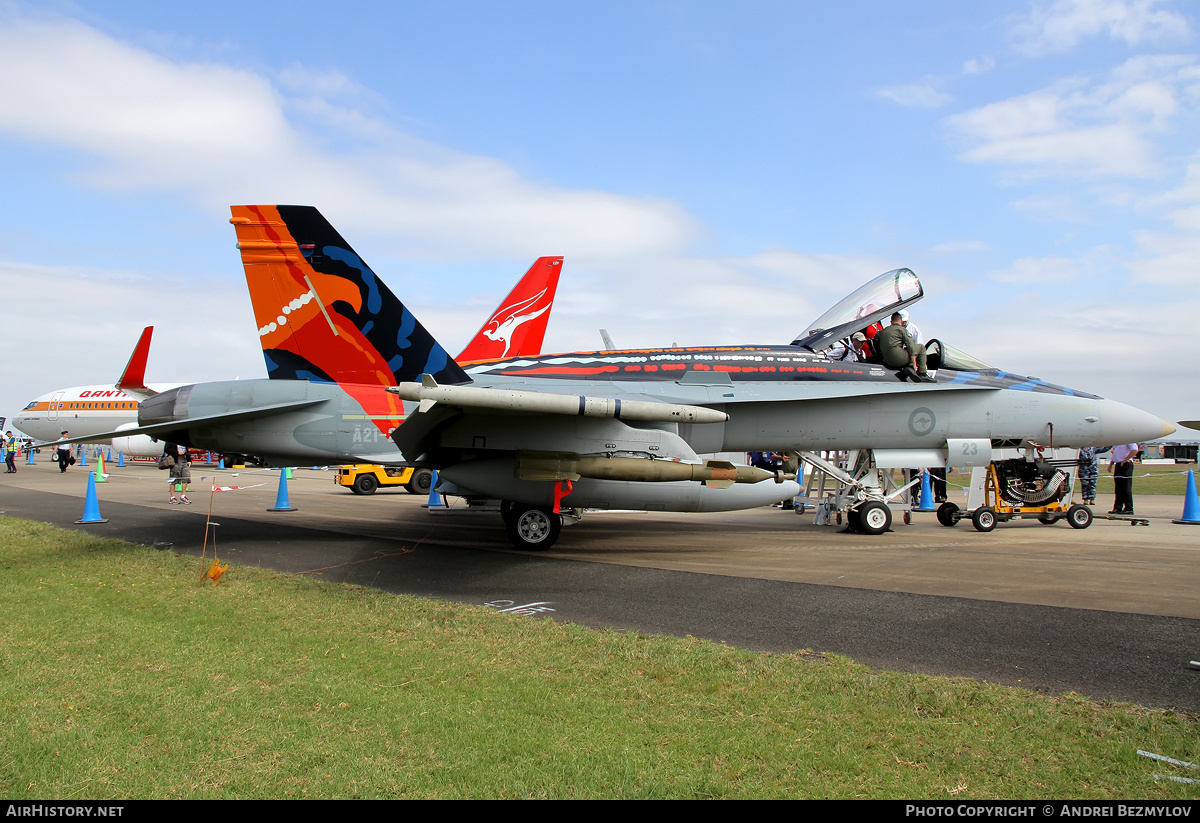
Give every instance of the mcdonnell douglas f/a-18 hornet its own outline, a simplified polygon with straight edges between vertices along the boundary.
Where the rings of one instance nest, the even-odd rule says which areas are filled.
[[[565,515],[575,519],[584,508],[717,511],[747,508],[791,497],[800,490],[794,480],[759,469],[699,458],[701,454],[794,449],[813,465],[848,483],[850,521],[869,534],[887,530],[891,520],[878,477],[879,454],[902,449],[906,465],[985,465],[999,447],[1112,445],[1156,438],[1174,430],[1157,417],[1118,402],[991,367],[933,339],[927,345],[932,382],[911,383],[881,365],[833,360],[829,348],[923,297],[916,274],[903,267],[874,278],[809,326],[812,331],[789,344],[639,349],[510,357],[460,366],[394,296],[314,207],[244,206],[231,209],[259,327],[274,326],[270,347],[264,345],[270,375],[281,379],[195,384],[159,394],[139,405],[139,431],[204,449],[258,454],[278,465],[369,462],[410,464],[437,469],[456,495],[499,500],[511,541],[524,549],[546,549],[556,541]],[[856,450],[862,457],[847,470],[821,461],[817,451]]]

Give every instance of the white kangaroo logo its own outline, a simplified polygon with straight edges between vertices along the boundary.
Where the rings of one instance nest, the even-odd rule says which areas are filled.
[[[514,304],[500,308],[487,323],[487,327],[481,332],[489,339],[495,341],[503,341],[505,345],[504,351],[500,358],[506,357],[512,342],[512,335],[518,327],[548,311],[551,306],[548,305],[538,310],[523,314],[519,313],[536,304],[546,293],[547,289],[543,289],[536,295]]]

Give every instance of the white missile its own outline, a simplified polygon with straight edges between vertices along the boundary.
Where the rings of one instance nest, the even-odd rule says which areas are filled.
[[[406,400],[420,402],[420,411],[427,411],[439,402],[451,406],[491,409],[518,412],[555,414],[643,421],[687,423],[721,423],[729,420],[726,413],[698,406],[547,393],[522,390],[507,390],[460,386],[439,386],[430,374],[423,374],[421,383],[405,383],[386,390]]]

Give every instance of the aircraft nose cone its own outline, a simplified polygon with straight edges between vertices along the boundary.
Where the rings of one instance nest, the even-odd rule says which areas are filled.
[[[1099,431],[1094,446],[1108,446],[1142,442],[1168,436],[1176,431],[1175,427],[1152,414],[1112,400],[1102,400],[1099,404]]]

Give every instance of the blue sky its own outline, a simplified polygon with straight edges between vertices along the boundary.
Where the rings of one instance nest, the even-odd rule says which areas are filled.
[[[1148,0],[963,3],[458,2],[316,3],[0,2],[0,285],[6,305],[0,416],[53,388],[115,380],[144,324],[157,326],[148,377],[163,382],[259,377],[265,374],[227,210],[230,203],[315,204],[448,348],[458,350],[536,256],[567,257],[546,349],[596,349],[602,326],[622,345],[786,342],[833,302],[882,270],[909,265],[927,286],[913,313],[922,330],[1003,368],[1113,397],[1175,420],[1200,418],[1194,382],[1200,291],[1200,17],[1189,3]]]

